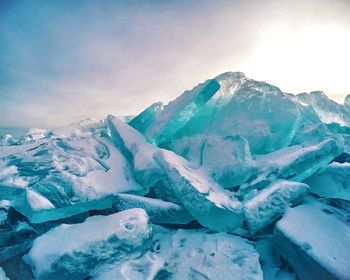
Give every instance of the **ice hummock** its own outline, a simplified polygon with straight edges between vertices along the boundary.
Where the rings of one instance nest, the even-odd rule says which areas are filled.
[[[240,135],[248,140],[253,154],[262,154],[302,142],[311,142],[331,134],[326,123],[335,123],[348,126],[349,110],[346,102],[342,105],[330,100],[322,93],[317,92],[308,94],[301,94],[297,96],[283,92],[275,86],[248,78],[242,72],[227,72],[199,85],[192,90],[186,92],[175,100],[171,102],[154,115],[150,106],[149,115],[153,123],[146,128],[141,124],[133,124],[133,127],[144,133],[147,138],[163,147],[170,148],[173,142],[179,139],[201,135],[220,136],[224,137],[229,136]],[[147,110],[138,116],[144,118],[147,114]],[[208,87],[208,84],[217,84],[216,86]]]
[[[263,82],[258,82],[248,78],[241,72],[228,72],[206,82],[185,93],[169,104],[157,115],[153,125],[144,131],[147,138],[164,147],[169,147],[174,140],[201,134],[210,135],[228,136],[239,135],[245,137],[249,142],[253,153],[262,153],[276,150],[289,145],[300,123],[301,117],[298,100],[294,96],[284,93],[276,87]],[[133,126],[138,129],[137,125]]]
[[[223,189],[222,187],[209,178],[203,173],[191,168],[191,164],[181,157],[170,151],[164,150],[150,144],[145,139],[139,132],[117,119],[110,116],[107,119],[109,130],[116,146],[120,148],[130,159],[133,163],[135,172],[139,174],[136,178],[140,178],[145,184],[154,189],[155,195],[159,198],[183,205],[201,224],[218,231],[228,230],[232,231],[241,225],[243,216],[242,208],[240,202]]]
[[[111,140],[118,149],[123,152],[124,156],[132,163],[134,175],[136,180],[146,187],[147,191],[155,193],[155,197],[164,200],[176,203],[180,202],[174,193],[164,169],[154,160],[154,156],[157,152],[163,150],[148,142],[142,134],[127,124],[110,115],[106,120],[109,135]]]
[[[201,108],[216,92],[220,87],[219,83],[214,78],[199,85],[190,91],[185,92],[182,96],[171,102],[161,111],[152,125],[145,132],[146,137],[155,143],[162,146],[166,146],[176,133],[193,117],[198,113]]]
[[[87,127],[80,125],[53,130],[50,137],[18,146],[19,147],[26,146],[25,150],[20,148],[13,154],[0,158],[0,166],[3,166],[0,175],[0,179],[2,198],[11,200],[15,208],[24,215],[32,222],[38,223],[72,216],[91,209],[103,209],[112,207],[112,196],[118,193],[126,193],[145,194],[145,189],[134,178],[131,165],[123,155],[109,140],[103,133],[99,131],[101,124],[98,124],[98,130],[89,123]]]
[[[250,79],[240,72],[227,72],[204,82],[166,105],[157,102],[134,118],[109,116],[103,121],[89,119],[57,129],[30,129],[20,137],[1,137],[0,142],[0,265],[11,279],[33,279],[32,270],[37,278],[54,278],[90,277],[94,279],[225,279],[235,277],[241,279],[309,279],[326,277],[340,279],[349,272],[343,269],[344,252],[340,252],[340,247],[348,251],[348,214],[350,210],[347,179],[350,157],[349,96],[342,105],[333,102],[321,92],[297,95],[289,94],[270,84]],[[107,250],[118,243],[116,238],[93,239],[118,224],[112,217],[130,211],[136,207],[148,217],[147,222],[154,230],[139,249],[128,247],[126,255]],[[46,261],[51,259],[44,254],[51,252],[58,253],[42,275],[36,268],[35,261],[41,258],[25,258],[31,266],[25,264],[21,258],[29,250]],[[88,242],[75,253],[70,252],[71,240],[76,244]],[[46,238],[50,241],[46,251],[35,249]],[[55,239],[63,240],[67,246],[59,246]],[[333,258],[342,260],[334,265]],[[332,233],[331,229],[345,234]],[[273,248],[274,239],[279,243]]]
[[[46,233],[34,240],[33,245],[31,249],[26,257],[26,261],[31,265],[34,274],[37,279],[70,279],[75,278],[82,279],[91,275],[98,269],[100,265],[107,262],[112,263],[116,261],[123,261],[133,256],[135,257],[139,256],[150,246],[149,241],[152,234],[152,229],[149,222],[147,214],[144,210],[135,208],[107,216],[96,216],[88,218],[84,223],[72,225],[61,225]]]

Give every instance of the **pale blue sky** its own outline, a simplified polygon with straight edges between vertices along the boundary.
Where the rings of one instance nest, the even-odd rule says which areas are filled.
[[[43,127],[59,126],[92,116],[103,118],[108,114],[120,115],[135,114],[156,101],[168,101],[206,79],[227,71],[243,71],[248,77],[269,82],[288,92],[296,93],[304,91],[323,90],[331,97],[340,102],[350,91],[349,67],[350,63],[350,1],[311,0],[209,1],[192,0],[186,1],[72,1],[44,0],[12,1],[0,0],[0,126]]]

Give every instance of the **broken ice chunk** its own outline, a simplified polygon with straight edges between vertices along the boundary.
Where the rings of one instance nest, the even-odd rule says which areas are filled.
[[[118,194],[114,203],[114,207],[119,211],[120,211],[132,208],[141,208],[145,210],[149,216],[152,222],[158,224],[186,224],[194,220],[194,219],[188,211],[182,207],[174,203],[151,198],[138,196],[129,194]]]
[[[145,133],[146,137],[158,145],[165,146],[174,138],[174,134],[178,132],[201,108],[217,91],[220,87],[219,83],[215,79],[211,79],[197,86],[191,90],[186,92],[175,100],[166,105],[153,124]]]
[[[135,129],[125,123],[110,115],[107,117],[106,121],[110,137],[115,145],[121,150],[128,159],[132,162],[135,179],[149,190],[152,189],[156,197],[168,201],[176,203],[180,203],[175,194],[164,170],[153,158],[158,151],[163,150],[146,141],[145,137]]]
[[[136,257],[141,255],[152,244],[148,242],[152,236],[152,231],[147,214],[143,209],[132,209],[107,216],[96,216],[88,218],[84,223],[71,225],[63,224],[46,233],[34,240],[32,247],[25,259],[31,266],[36,279],[82,279],[87,277],[102,264],[125,260],[131,257]]]
[[[350,200],[350,163],[341,163],[333,162],[320,170],[304,181],[309,185],[311,189],[310,191],[322,197],[329,198],[338,198],[343,199]]]
[[[301,280],[317,279],[324,280],[329,279],[348,280],[350,273],[349,259],[350,253],[350,225],[347,217],[349,213],[319,202],[315,201],[289,209],[284,216],[276,225],[274,236],[275,247],[283,257],[295,270]]]
[[[255,280],[263,280],[263,275],[259,261],[259,256],[250,242],[242,238],[225,233],[209,234],[202,230],[179,230],[175,231],[167,231],[156,233],[153,239],[153,249],[137,259],[131,259],[123,263],[117,263],[113,266],[108,267],[93,279],[105,280],[109,279],[128,280],[169,279],[194,280],[192,279],[223,280],[229,279],[242,280],[248,279]]]
[[[15,210],[8,201],[0,200],[0,205],[0,264],[18,255],[25,253],[30,247],[32,241],[36,236],[42,232],[39,228],[33,228],[26,218]]]
[[[208,178],[204,175],[191,169],[187,161],[174,153],[169,151],[164,150],[159,152],[155,156],[155,160],[162,166],[170,180],[172,189],[177,197],[188,211],[204,226],[217,231],[232,231],[240,226],[243,219],[243,215],[241,203],[233,197],[216,183]]]
[[[144,133],[154,122],[157,118],[161,111],[163,110],[164,106],[162,102],[158,102],[153,104],[147,108],[129,122],[129,125],[133,127],[139,131],[139,132]]]
[[[254,160],[252,158],[247,140],[239,136],[229,136],[225,137],[215,136],[196,136],[196,137],[180,139],[174,142],[171,148],[174,152],[182,156],[191,162],[201,167],[209,173],[213,179],[225,188],[231,188],[240,185],[248,180],[257,170]]]
[[[288,207],[300,199],[308,191],[309,187],[305,184],[297,182],[293,182],[284,180],[278,180],[260,191],[255,196],[244,203],[244,214],[250,233],[253,234],[275,221],[280,217],[281,217]]]
[[[277,168],[277,174],[279,178],[287,179],[295,181],[302,181],[313,174],[320,168],[326,165],[330,162],[342,152],[342,148],[338,142],[332,139],[327,139],[320,143],[305,147],[299,146],[293,146],[276,151],[272,153],[261,156],[257,158],[257,163],[260,165],[261,169],[272,168]]]

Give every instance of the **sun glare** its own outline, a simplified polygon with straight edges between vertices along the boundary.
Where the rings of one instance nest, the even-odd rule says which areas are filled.
[[[339,102],[343,102],[343,98],[337,100],[337,96],[344,96],[349,88],[350,81],[348,75],[348,70],[350,63],[350,30],[347,26],[337,25],[321,25],[314,24],[298,29],[297,28],[282,26],[274,26],[264,30],[250,61],[252,67],[256,72],[254,76],[261,77],[271,82],[278,81],[283,90],[294,92],[302,91],[323,90],[334,99]]]

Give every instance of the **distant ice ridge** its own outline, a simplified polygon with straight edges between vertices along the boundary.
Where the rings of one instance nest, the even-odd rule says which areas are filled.
[[[198,279],[289,279],[348,279],[349,269],[345,262],[350,243],[349,224],[350,203],[349,172],[350,156],[349,95],[342,106],[328,99],[322,92],[294,95],[283,92],[275,86],[250,79],[240,72],[227,72],[203,83],[166,105],[156,102],[136,117],[115,117],[110,115],[103,121],[89,119],[57,129],[30,129],[21,136],[2,138],[0,149],[0,258],[0,277],[4,274],[11,279],[119,279],[123,280]]]
[[[304,135],[303,141],[316,141],[330,133],[326,125],[333,122],[342,125],[349,125],[350,106],[347,101],[342,105],[336,103],[326,97],[323,93],[317,92],[306,94],[301,94],[297,96],[283,92],[278,88],[264,82],[260,82],[247,78],[242,72],[229,72],[220,75],[199,85],[192,90],[185,93],[167,105],[154,110],[154,104],[134,119],[141,119],[153,120],[153,124],[145,126],[137,122],[129,122],[132,126],[141,131],[151,141],[163,147],[172,149],[172,145],[176,140],[201,135],[231,136],[239,135],[247,139],[253,153],[264,154],[299,142],[299,132]],[[317,133],[308,133],[317,128]]]

